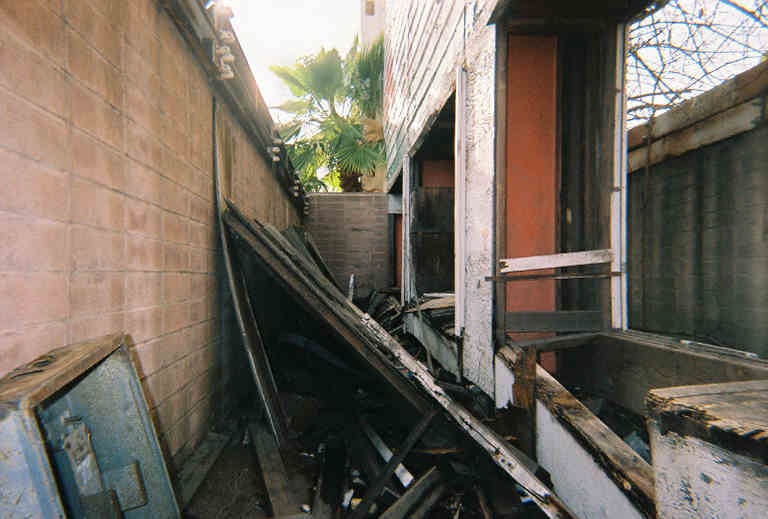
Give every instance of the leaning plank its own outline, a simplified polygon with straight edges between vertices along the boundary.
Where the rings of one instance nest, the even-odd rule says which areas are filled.
[[[283,445],[287,439],[287,428],[285,416],[263,342],[248,295],[248,291],[242,271],[238,271],[228,235],[223,222],[224,198],[222,191],[219,164],[221,159],[216,142],[214,140],[214,186],[217,210],[217,219],[222,246],[225,269],[238,325],[249,366],[271,430],[278,444]]]
[[[369,316],[364,314],[319,273],[318,268],[302,258],[280,234],[257,222],[244,219],[231,204],[223,216],[225,224],[261,261],[288,293],[307,308],[313,315],[325,322],[396,390],[417,409],[426,415],[434,406],[434,402],[440,405],[465,433],[493,459],[495,463],[519,484],[548,517],[573,517],[574,516],[549,488],[541,482],[523,462],[524,455],[453,399],[438,385],[425,366],[410,355],[399,342]],[[433,403],[424,398],[423,393],[428,394]]]
[[[279,517],[296,514],[300,511],[297,499],[293,495],[290,489],[287,473],[277,444],[274,439],[261,424],[253,422],[247,427],[257,455],[272,511],[274,517]]]
[[[223,217],[227,226],[239,240],[257,255],[285,289],[318,318],[326,322],[372,367],[417,409],[425,412],[430,406],[421,394],[396,372],[392,364],[369,349],[362,334],[361,325],[356,322],[361,320],[348,311],[342,312],[344,305],[355,307],[344,298],[339,291],[323,278],[317,269],[306,263],[300,268],[302,258],[294,250],[290,258],[283,250],[286,244],[280,244],[281,236],[277,233],[272,234],[263,226],[248,223],[230,207]],[[303,272],[314,269],[315,277],[310,277]]]
[[[380,516],[380,519],[402,519],[410,509],[420,502],[426,493],[435,485],[441,481],[442,476],[437,467],[432,467],[421,477],[397,500]]]
[[[535,256],[515,258],[501,259],[501,273],[507,273],[556,268],[601,264],[610,263],[613,258],[613,253],[611,249],[596,250]]]

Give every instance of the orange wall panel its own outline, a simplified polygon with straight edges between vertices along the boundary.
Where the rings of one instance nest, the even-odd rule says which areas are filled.
[[[508,51],[506,174],[506,257],[518,257],[556,253],[556,218],[558,183],[557,166],[557,38],[553,36],[509,36]],[[553,280],[532,281],[507,283],[506,311],[553,311],[556,305],[555,285]]]

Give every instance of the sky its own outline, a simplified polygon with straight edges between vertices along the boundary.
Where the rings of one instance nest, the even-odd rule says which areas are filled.
[[[338,49],[342,56],[347,52],[359,30],[360,18],[360,0],[228,0],[234,11],[232,22],[262,95],[269,106],[275,106],[290,98],[290,92],[269,69],[269,65],[292,65],[299,57],[317,52],[321,47]],[[273,117],[278,116],[273,109]]]

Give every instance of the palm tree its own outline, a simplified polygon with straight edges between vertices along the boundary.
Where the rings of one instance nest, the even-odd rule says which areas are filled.
[[[357,40],[343,61],[335,49],[327,51],[322,48],[317,54],[303,57],[290,67],[275,66],[270,68],[288,86],[295,98],[277,107],[291,116],[290,120],[280,126],[280,132],[305,190],[312,191],[337,187],[346,192],[362,190],[360,176],[372,173],[384,160],[383,136],[381,129],[381,108],[383,84],[383,40],[379,39],[367,49],[358,50]],[[317,175],[318,170],[327,172],[322,182]]]

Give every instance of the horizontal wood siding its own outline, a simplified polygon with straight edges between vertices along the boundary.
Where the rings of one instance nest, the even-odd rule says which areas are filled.
[[[475,2],[475,10],[466,14],[464,2],[457,0],[430,1],[416,0],[400,0],[388,5],[387,16],[385,75],[385,135],[388,164],[388,178],[392,180],[400,167],[405,154],[412,151],[429,128],[429,125],[454,89],[455,70],[460,65],[465,44],[479,31],[490,31],[486,23],[495,2],[491,0]]]

